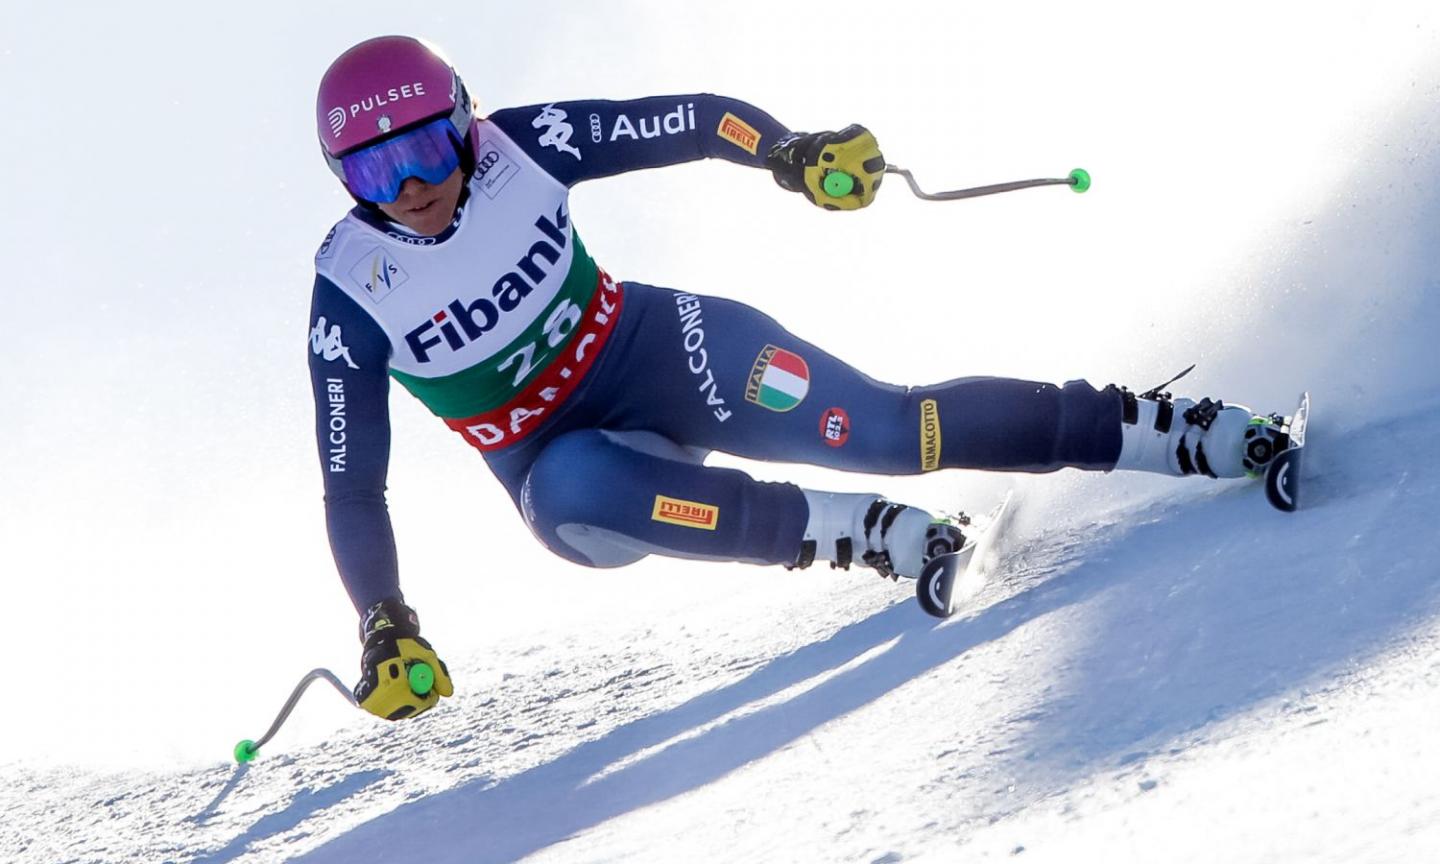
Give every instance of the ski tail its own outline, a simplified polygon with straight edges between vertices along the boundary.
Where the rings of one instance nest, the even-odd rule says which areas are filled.
[[[1285,449],[1267,466],[1265,477],[1265,489],[1267,498],[1271,505],[1284,512],[1296,512],[1300,502],[1300,475],[1310,404],[1310,396],[1307,392],[1302,394],[1296,412],[1285,425],[1284,433],[1286,437]]]

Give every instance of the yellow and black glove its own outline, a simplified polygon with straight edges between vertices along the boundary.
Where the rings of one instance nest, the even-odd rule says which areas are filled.
[[[376,604],[367,611],[361,626],[363,645],[361,681],[353,689],[359,707],[383,719],[396,720],[416,715],[434,707],[441,697],[452,696],[453,689],[446,665],[438,658],[430,644],[419,636],[418,619],[414,611],[398,600],[387,600]]]
[[[779,185],[787,190],[804,194],[812,203],[830,210],[853,210],[868,206],[873,200],[883,177],[886,163],[873,134],[860,125],[853,124],[837,132],[794,133],[779,140],[767,154],[766,163]]]

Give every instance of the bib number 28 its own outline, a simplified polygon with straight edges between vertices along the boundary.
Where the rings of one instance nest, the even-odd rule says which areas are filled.
[[[502,372],[519,363],[513,379],[513,386],[518,387],[528,378],[535,367],[538,342],[543,341],[547,349],[540,352],[538,359],[543,360],[569,336],[581,319],[582,309],[567,298],[555,307],[547,318],[542,331],[543,339],[530,342],[524,345],[504,360],[497,368]]]

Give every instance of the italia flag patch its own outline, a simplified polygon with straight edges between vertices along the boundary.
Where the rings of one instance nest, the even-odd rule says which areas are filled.
[[[748,378],[745,397],[749,401],[767,409],[779,412],[789,411],[801,403],[807,395],[810,381],[808,365],[800,356],[772,345],[766,345],[757,358]]]

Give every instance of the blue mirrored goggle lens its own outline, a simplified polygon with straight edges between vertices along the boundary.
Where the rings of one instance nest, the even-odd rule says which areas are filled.
[[[440,183],[459,167],[459,156],[454,139],[453,127],[447,118],[439,118],[394,137],[342,157],[341,161],[347,186],[358,197],[370,202],[391,203],[398,198],[402,184],[408,177],[416,177],[431,185]]]

